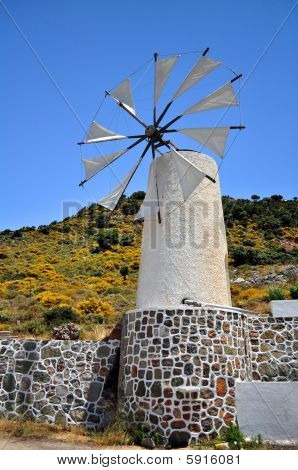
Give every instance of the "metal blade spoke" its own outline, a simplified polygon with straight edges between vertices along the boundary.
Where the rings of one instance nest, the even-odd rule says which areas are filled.
[[[144,127],[147,128],[148,126],[135,114],[123,103],[113,96],[112,96],[110,92],[106,91],[105,90],[106,95],[110,96],[115,102],[131,116]]]

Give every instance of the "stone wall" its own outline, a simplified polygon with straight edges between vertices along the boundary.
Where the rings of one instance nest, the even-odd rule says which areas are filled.
[[[248,353],[250,358],[252,371],[252,380],[259,381],[293,381],[298,380],[298,317],[282,318],[284,317],[276,318],[266,315],[259,316],[251,315],[247,317],[247,326],[249,338],[248,343]]]
[[[235,419],[235,403],[234,394],[236,381],[248,380],[250,368],[246,355],[244,332],[245,326],[242,314],[227,310],[215,310],[200,308],[179,308],[170,310],[129,311],[123,319],[121,364],[120,369],[119,394],[120,406],[132,422],[149,422],[153,429],[160,431],[171,442],[179,436],[187,439],[191,436],[195,440],[202,437],[207,438]]]
[[[14,416],[23,416],[42,422],[69,424],[81,424],[96,429],[103,428],[106,422],[114,418],[119,358],[119,341],[63,341],[1,340],[0,345],[0,416],[8,418]]]
[[[184,308],[139,310],[126,313],[123,318],[120,355],[120,340],[114,339],[103,341],[64,341],[0,340],[0,417],[24,416],[42,422],[69,424],[81,424],[94,429],[102,429],[113,420],[118,403],[119,410],[132,422],[149,424],[152,429],[160,432],[168,441],[174,445],[209,437],[220,432],[223,427],[236,419],[235,388],[237,382],[281,382],[298,381],[298,317],[288,318],[274,318],[268,315],[260,316],[227,307],[186,307]]]
[[[256,316],[244,311],[226,308],[188,307],[168,310],[164,309],[140,310],[128,312],[123,319],[119,388],[119,407],[131,421],[149,423],[152,429],[160,431],[170,442],[193,439],[207,438],[219,432],[223,427],[236,418],[235,397],[235,382],[298,380],[298,357],[297,352],[298,318],[273,318],[269,316]]]

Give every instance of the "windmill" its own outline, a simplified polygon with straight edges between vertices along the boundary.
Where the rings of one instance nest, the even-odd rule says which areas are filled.
[[[241,77],[241,74],[236,76],[219,88],[165,124],[160,124],[173,103],[185,92],[222,64],[220,62],[207,57],[209,48],[207,48],[188,74],[158,118],[157,119],[156,105],[164,87],[180,55],[176,55],[158,60],[158,54],[154,53],[155,74],[154,79],[154,90],[153,123],[149,124],[142,121],[136,113],[129,79],[124,80],[121,84],[111,91],[106,91],[106,96],[110,96],[112,100],[142,126],[143,133],[136,135],[122,135],[107,129],[99,124],[93,121],[83,142],[79,142],[79,145],[105,142],[126,139],[136,139],[133,143],[123,150],[99,157],[84,159],[83,163],[85,168],[85,179],[79,184],[82,186],[97,174],[120,157],[144,141],[148,142],[135,165],[120,183],[107,195],[97,203],[113,211],[144,157],[151,148],[152,158],[155,159],[156,151],[160,153],[159,147],[165,147],[173,152],[179,174],[188,166],[178,149],[168,137],[172,133],[179,132],[196,140],[203,146],[209,149],[222,158],[230,130],[235,129],[244,129],[243,125],[224,127],[194,128],[182,128],[174,129],[170,127],[184,116],[194,113],[239,105],[232,84]],[[198,185],[205,176],[209,181],[215,182],[213,177],[200,171],[200,169],[193,166],[192,173],[196,173]],[[182,179],[188,180],[187,176]],[[159,210],[159,221],[161,222]]]
[[[222,214],[217,167],[213,165],[214,160],[200,152],[181,151],[170,138],[179,133],[191,138],[223,159],[230,130],[244,130],[243,124],[220,127],[185,128],[175,126],[185,116],[210,110],[229,108],[239,105],[233,84],[243,76],[233,72],[233,77],[226,83],[167,122],[165,118],[172,105],[187,91],[219,67],[222,63],[207,56],[208,47],[202,53],[161,113],[157,114],[157,103],[168,80],[180,56],[179,54],[159,59],[158,54],[154,52],[154,94],[152,116],[152,123],[144,122],[136,112],[129,78],[115,88],[104,93],[140,125],[141,132],[133,135],[118,134],[93,121],[84,140],[80,145],[130,139],[134,141],[124,149],[102,156],[83,159],[85,178],[79,185],[82,186],[101,171],[141,143],[146,144],[137,161],[122,181],[108,194],[97,202],[113,212],[148,151],[152,157],[147,194],[144,203],[136,217],[145,219],[143,234],[142,254],[139,279],[137,307],[142,307],[180,304],[184,298],[194,297],[207,302],[230,304],[229,283],[226,270],[227,251],[225,235],[221,235],[220,252],[208,249],[197,260],[197,254],[190,242],[178,253],[176,261],[172,251],[168,252],[168,230],[162,222],[167,215],[161,208],[163,200],[170,200],[175,197],[180,198],[186,209],[191,196],[195,201],[198,185],[204,190],[208,203],[217,199]],[[157,246],[153,251],[148,234],[150,230],[148,226],[149,220],[157,223]],[[195,259],[200,268],[194,267],[201,274],[196,277],[188,271]],[[216,296],[214,288],[214,278],[222,278],[222,283]],[[180,289],[182,276],[186,276],[186,284],[192,284],[192,288]],[[200,228],[206,221],[197,213],[194,218]],[[148,213],[148,199],[152,202]],[[208,264],[213,275],[208,274]],[[167,153],[163,154],[162,149],[166,149]]]

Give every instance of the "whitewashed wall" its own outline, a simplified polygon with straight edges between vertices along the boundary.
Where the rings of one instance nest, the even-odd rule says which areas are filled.
[[[183,298],[189,298],[199,302],[203,302],[231,306],[229,282],[226,265],[227,261],[227,247],[219,183],[217,175],[215,184],[206,178],[201,183],[188,199],[184,202],[177,172],[170,154],[166,154],[156,159],[157,171],[157,179],[161,204],[161,215],[162,223],[158,224],[157,215],[145,211],[141,261],[137,297],[137,308],[179,306]],[[204,154],[192,151],[183,151],[182,154],[198,168],[214,178],[217,172],[217,165],[212,158]],[[154,193],[155,181],[155,171],[151,164],[146,200]]]

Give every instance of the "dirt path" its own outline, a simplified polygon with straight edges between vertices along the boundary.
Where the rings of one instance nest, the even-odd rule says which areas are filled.
[[[44,438],[30,438],[6,437],[0,436],[0,451],[3,450],[96,450],[102,447],[96,446],[96,444],[71,441],[68,442]],[[144,450],[143,448],[136,446],[126,446],[120,447],[114,446],[116,447],[105,447],[101,449],[110,450]]]

